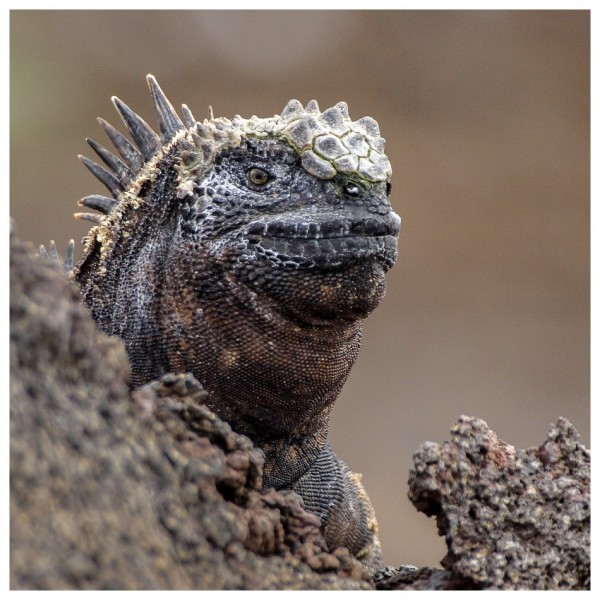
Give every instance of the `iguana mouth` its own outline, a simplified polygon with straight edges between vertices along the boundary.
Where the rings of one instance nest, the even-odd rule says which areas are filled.
[[[368,214],[354,217],[325,217],[315,218],[311,215],[310,219],[294,217],[288,220],[277,218],[266,221],[256,221],[250,224],[247,231],[249,240],[256,241],[266,238],[273,238],[293,240],[311,240],[345,238],[377,237],[390,236],[397,237],[400,229],[400,219],[393,211],[383,215]]]
[[[248,228],[247,238],[255,252],[276,260],[290,268],[319,266],[326,269],[333,269],[375,258],[387,270],[393,265],[397,257],[397,243],[400,226],[400,218],[393,212],[381,215],[366,212],[354,216],[350,215],[341,216],[290,215],[286,221],[279,217],[251,223]]]

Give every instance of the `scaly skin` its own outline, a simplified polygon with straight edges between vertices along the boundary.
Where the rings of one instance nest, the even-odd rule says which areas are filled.
[[[101,330],[123,338],[132,364],[132,385],[136,387],[169,372],[192,372],[209,393],[207,405],[238,432],[246,435],[266,453],[264,485],[296,490],[303,498],[307,508],[320,516],[328,547],[346,546],[373,571],[382,564],[373,509],[359,480],[331,450],[326,442],[330,413],[359,351],[363,319],[380,303],[385,291],[385,273],[396,261],[399,221],[388,201],[390,169],[376,123],[369,117],[352,123],[343,102],[321,114],[313,100],[305,109],[296,101],[289,102],[282,115],[267,119],[209,119],[199,124],[184,106],[184,125],[152,77],[148,77],[160,124],[161,139],[119,100],[114,100],[139,149],[128,146],[108,124],[101,122],[126,162],[90,142],[111,170],[107,171],[85,159],[86,165],[109,187],[114,198],[86,197],[81,204],[100,210],[104,216],[80,215],[97,223],[87,238],[84,257],[73,272],[85,300]]]

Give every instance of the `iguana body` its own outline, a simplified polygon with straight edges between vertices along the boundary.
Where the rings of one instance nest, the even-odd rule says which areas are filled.
[[[84,298],[101,330],[123,338],[131,361],[134,388],[169,372],[192,372],[209,393],[208,406],[237,431],[250,437],[266,456],[264,485],[292,489],[301,494],[308,509],[320,515],[329,547],[346,546],[373,569],[381,562],[374,511],[357,477],[333,453],[327,443],[329,415],[359,351],[362,321],[380,302],[385,290],[385,273],[396,261],[399,220],[388,202],[390,168],[376,122],[367,117],[353,123],[343,102],[321,113],[313,100],[305,107],[292,100],[280,115],[269,119],[213,118],[198,123],[184,105],[182,122],[154,80],[148,77],[160,126],[159,136],[120,100],[113,100],[136,144],[132,144],[106,122],[99,120],[124,160],[118,158],[90,139],[90,143],[110,170],[83,158],[86,165],[111,190],[112,198],[91,195],[80,202],[103,215],[79,215],[96,222],[85,242],[84,256],[73,272]]]

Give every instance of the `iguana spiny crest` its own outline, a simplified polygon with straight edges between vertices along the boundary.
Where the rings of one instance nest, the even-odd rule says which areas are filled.
[[[89,195],[79,202],[101,214],[79,213],[79,217],[95,222],[84,243],[84,256],[72,272],[100,329],[123,338],[132,364],[132,386],[138,386],[169,372],[192,372],[209,392],[209,407],[262,448],[266,456],[264,484],[299,491],[308,508],[321,516],[326,540],[332,548],[344,544],[371,567],[380,562],[375,517],[358,478],[334,455],[327,444],[328,416],[358,354],[362,320],[379,304],[385,291],[385,272],[395,263],[400,220],[388,204],[391,170],[376,121],[368,117],[352,122],[345,102],[321,112],[315,100],[304,106],[292,99],[280,114],[270,118],[213,118],[198,122],[184,104],[180,118],[152,76],[147,76],[160,126],[158,134],[117,97],[112,99],[135,144],[102,119],[98,120],[120,155],[116,156],[93,140],[87,140],[108,168],[82,157],[83,162],[109,190],[112,196]]]

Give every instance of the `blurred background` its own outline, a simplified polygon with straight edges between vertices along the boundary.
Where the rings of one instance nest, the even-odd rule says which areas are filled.
[[[446,441],[450,427],[462,413],[483,418],[505,440],[519,448],[542,444],[550,424],[563,415],[572,421],[589,447],[589,108],[589,11],[11,11],[11,213],[21,237],[38,245],[54,238],[63,252],[69,238],[79,241],[89,227],[71,218],[80,197],[106,191],[77,160],[76,154],[93,155],[84,140],[87,135],[108,144],[94,117],[101,116],[121,126],[109,97],[117,95],[154,125],[155,121],[144,76],[153,72],[176,107],[186,102],[200,119],[211,103],[216,115],[270,116],[281,111],[288,99],[318,100],[322,109],[345,99],[355,120],[367,114],[379,122],[394,171],[392,202],[403,220],[397,265],[390,273],[386,300],[366,322],[362,352],[333,414],[331,445],[355,472],[360,472],[377,511],[385,563],[436,567],[446,550],[433,521],[416,512],[405,496],[412,453],[423,440]]]

